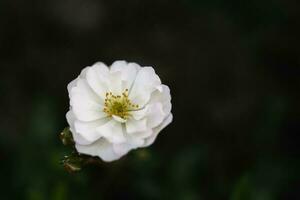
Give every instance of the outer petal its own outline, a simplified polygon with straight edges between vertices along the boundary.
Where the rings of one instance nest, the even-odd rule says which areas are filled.
[[[129,144],[133,148],[142,147],[145,143],[145,139],[151,136],[153,132],[152,129],[148,129],[147,131],[133,133],[131,134],[125,134],[126,140],[126,144]],[[124,144],[123,142],[122,144]]]
[[[115,152],[111,143],[104,139],[100,139],[95,142],[89,145],[84,145],[76,144],[75,146],[78,152],[81,153],[93,156],[97,156],[101,158],[103,160],[107,162],[113,161],[119,159],[121,156],[115,153]]]
[[[113,146],[116,153],[120,155],[124,155],[128,153],[129,150],[135,149],[144,145],[145,141],[144,136],[149,135],[147,136],[151,135],[152,131],[150,128],[148,131],[131,134],[127,134],[125,130],[124,131],[124,135],[126,138],[126,142],[118,144],[114,144]],[[123,129],[125,129],[124,127]]]
[[[108,140],[109,142],[114,143],[122,143],[126,141],[126,139],[124,136],[122,128],[122,124],[118,122],[113,119],[112,119],[103,125],[97,128],[97,132]]]
[[[98,119],[102,118],[106,116],[104,112],[102,112],[103,106],[98,102],[100,102],[99,97],[97,97],[88,85],[86,81],[80,78],[77,82],[77,86],[72,88],[71,90],[70,97],[70,105],[71,105],[75,115],[77,118],[83,121],[89,121]]]
[[[75,120],[74,124],[75,130],[78,134],[86,140],[92,143],[99,139],[102,135],[96,130],[99,126],[100,127],[106,123],[107,123],[108,119],[106,118],[102,119],[101,119],[89,122],[84,122],[79,120]]]
[[[125,61],[115,61],[111,66],[111,72],[121,72],[122,87],[122,91],[124,91],[126,89],[130,89],[136,77],[137,73],[140,69],[141,68],[138,64],[134,63],[128,63]]]
[[[140,120],[128,119],[126,123],[126,129],[127,133],[132,134],[130,133],[139,132],[146,131],[147,129],[147,120],[145,119]]]
[[[148,107],[147,106],[142,109],[137,110],[135,111],[131,111],[130,113],[135,120],[139,120],[145,117],[148,111]]]
[[[142,146],[146,147],[152,144],[155,140],[160,131],[164,128],[169,124],[171,123],[173,119],[173,116],[170,112],[170,115],[164,120],[162,124],[157,127],[153,129],[153,133],[150,137],[146,139],[145,144]]]
[[[153,134],[153,130],[152,129],[148,129],[148,130],[141,132],[136,132],[130,135],[131,137],[139,139],[144,139],[149,137]]]
[[[128,63],[124,60],[119,60],[114,62],[113,62],[110,68],[110,70],[111,72],[122,71],[125,66],[126,68]]]
[[[145,139],[151,136],[153,132],[152,129],[148,129],[148,130],[141,132],[137,132],[130,134],[126,134],[127,143],[135,147],[142,147],[145,143]]]
[[[88,69],[88,67],[87,67],[83,69],[82,70],[79,76],[68,84],[67,89],[69,94],[70,94],[73,87],[77,86],[77,83],[79,79],[85,79],[86,77],[86,73]]]
[[[84,145],[90,144],[91,142],[87,140],[78,133],[75,130],[74,123],[76,119],[73,112],[72,111],[68,111],[66,115],[67,120],[69,125],[70,125],[70,130],[72,133],[74,141],[79,144]]]
[[[110,81],[110,75],[108,67],[103,63],[101,62],[97,62],[99,63],[96,63],[91,67],[87,70],[86,74],[86,78],[89,85],[93,90],[95,94],[96,94],[100,97],[102,101],[105,99],[105,94],[107,91],[109,87]]]
[[[67,88],[69,96],[69,98],[71,98],[71,94],[70,96],[71,93],[71,91],[75,86],[76,88],[77,83],[79,79],[80,78],[77,78],[75,79],[68,84]]]
[[[168,86],[164,85],[160,85],[158,89],[152,93],[151,98],[149,102],[149,104],[157,103],[158,102],[162,104],[164,113],[167,115],[170,113],[171,109],[171,99],[170,90]]]
[[[113,148],[116,154],[119,154],[117,155],[122,156],[126,154],[131,150],[136,148],[138,147],[128,143],[123,143],[121,144],[115,144],[114,143]]]
[[[110,76],[109,91],[112,92],[112,93],[117,95],[118,93],[119,95],[123,92],[122,89],[122,82],[121,77],[122,75],[120,71],[116,71],[114,72],[110,72]]]
[[[139,70],[135,82],[134,82],[131,90],[130,91],[129,97],[134,104],[139,104],[141,108],[142,107],[149,101],[151,94],[161,83],[160,79],[159,78],[155,73],[154,69],[151,67],[144,67]]]
[[[164,119],[166,115],[163,110],[163,107],[161,103],[156,103],[148,105],[148,108],[149,112],[147,114],[147,126],[151,128],[153,128],[159,125]]]

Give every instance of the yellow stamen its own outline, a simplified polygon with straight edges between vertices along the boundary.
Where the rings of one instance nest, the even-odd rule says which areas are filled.
[[[128,97],[128,89],[124,89],[126,90],[123,93],[122,91],[122,95],[115,95],[111,92],[106,92],[105,96],[106,96],[104,105],[105,105],[104,109],[102,110],[108,115],[106,116],[111,117],[114,115],[118,116],[124,119],[128,119],[131,116],[129,112],[134,110],[140,106],[132,103]]]

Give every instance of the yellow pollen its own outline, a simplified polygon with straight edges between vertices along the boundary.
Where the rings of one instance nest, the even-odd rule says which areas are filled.
[[[124,89],[126,90],[123,92],[122,91],[122,95],[115,95],[111,92],[106,92],[105,95],[106,96],[104,106],[105,104],[105,106],[103,110],[107,115],[108,117],[112,117],[114,115],[118,116],[124,119],[128,119],[131,115],[130,116],[130,111],[136,110],[139,106],[140,105],[134,104],[132,103],[128,97],[128,89]]]

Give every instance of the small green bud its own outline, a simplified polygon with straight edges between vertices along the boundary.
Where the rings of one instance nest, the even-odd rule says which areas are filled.
[[[72,134],[69,127],[66,127],[60,134],[60,138],[63,144],[66,145],[74,145],[74,142]]]
[[[73,173],[71,172],[76,172],[81,170],[84,164],[84,160],[81,156],[76,153],[73,153],[69,156],[65,156],[63,160],[62,159],[62,163],[64,167],[68,172]]]

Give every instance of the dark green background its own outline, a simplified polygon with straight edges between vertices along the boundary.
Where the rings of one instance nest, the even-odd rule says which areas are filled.
[[[300,3],[295,0],[254,0],[250,1],[232,0],[183,0],[179,1],[155,0],[109,0],[105,1],[87,0],[0,0],[0,103],[1,107],[0,124],[0,199],[50,200],[79,199],[129,199],[220,200],[281,200],[300,199],[300,146],[300,78]],[[162,131],[157,140],[151,147],[131,152],[121,160],[111,163],[103,163],[101,167],[91,166],[76,174],[67,174],[59,163],[60,159],[70,151],[61,144],[58,135],[67,124],[65,117],[68,107],[67,84],[79,74],[82,68],[99,60],[109,64],[118,59],[137,62],[143,65],[152,65],[164,83],[171,87],[174,119],[172,124]]]

